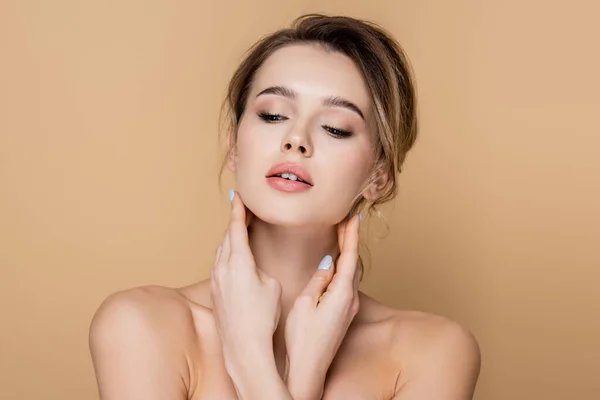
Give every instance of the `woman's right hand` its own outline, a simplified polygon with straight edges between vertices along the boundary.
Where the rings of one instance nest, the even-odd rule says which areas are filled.
[[[331,257],[326,256],[305,288],[295,301],[286,321],[285,333],[288,362],[286,370],[286,384],[295,400],[314,400],[322,397],[326,373],[342,342],[351,323],[359,310],[359,299],[358,290],[361,272],[358,266],[359,227],[360,219],[358,214],[338,225],[338,241],[341,253],[335,265]]]
[[[235,377],[240,374],[238,370],[243,368],[252,367],[259,361],[273,361],[273,334],[279,322],[280,310],[281,286],[278,281],[262,272],[258,269],[248,241],[247,222],[247,210],[239,194],[232,190],[230,196],[232,203],[230,222],[222,244],[219,248],[211,274],[211,294],[213,305],[213,313],[222,344],[226,367],[235,382]],[[266,360],[258,360],[259,356]]]

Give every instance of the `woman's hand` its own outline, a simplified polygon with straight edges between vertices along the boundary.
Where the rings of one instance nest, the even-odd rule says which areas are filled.
[[[280,313],[281,287],[278,281],[258,270],[248,242],[248,234],[246,222],[246,208],[240,196],[232,190],[230,196],[232,203],[230,222],[223,241],[218,249],[214,265],[211,272],[211,290],[214,315],[222,343],[226,368],[234,380],[237,374],[242,374],[255,367],[255,362],[273,362],[273,335],[278,324]]]
[[[326,256],[310,281],[296,300],[286,322],[285,334],[288,357],[287,384],[291,394],[296,400],[311,399],[320,399],[323,393],[326,373],[340,346],[352,321],[359,310],[359,301],[358,290],[361,272],[358,267],[359,215],[354,216],[338,225],[338,240],[341,253],[334,267],[331,257]]]

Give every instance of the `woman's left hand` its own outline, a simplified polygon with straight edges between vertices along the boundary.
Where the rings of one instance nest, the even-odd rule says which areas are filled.
[[[360,217],[357,215],[338,225],[338,240],[341,253],[334,267],[332,258],[325,258],[303,291],[297,298],[286,322],[285,334],[288,357],[286,368],[286,379],[288,387],[294,399],[320,399],[323,392],[326,374],[346,334],[349,327],[359,310],[359,288],[361,271],[358,264],[359,224]]]
[[[223,241],[217,252],[215,262],[211,272],[211,290],[214,316],[222,344],[226,368],[234,380],[236,374],[245,373],[247,369],[255,368],[256,358],[273,358],[273,335],[278,324],[280,315],[281,286],[278,281],[257,269],[248,241],[248,234],[246,222],[246,208],[239,194],[232,191],[232,204],[230,222]]]

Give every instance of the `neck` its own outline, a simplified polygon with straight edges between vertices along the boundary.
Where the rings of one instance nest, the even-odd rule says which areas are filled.
[[[336,227],[285,227],[269,224],[255,217],[249,230],[249,243],[258,268],[279,281],[282,287],[282,317],[286,316],[294,301],[304,288],[316,270],[322,258],[326,255],[330,255],[335,258],[339,252]]]
[[[286,352],[285,337],[285,322],[295,300],[302,291],[315,272],[322,258],[326,255],[330,255],[335,258],[339,254],[336,226],[322,227],[286,227],[269,224],[255,217],[252,221],[249,230],[249,243],[256,262],[257,268],[280,282],[282,290],[280,322],[273,338],[273,347],[278,371],[282,377],[285,369]]]

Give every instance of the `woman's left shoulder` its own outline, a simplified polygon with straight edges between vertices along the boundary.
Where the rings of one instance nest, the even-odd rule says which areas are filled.
[[[361,322],[385,326],[385,330],[389,332],[391,350],[395,354],[401,354],[404,359],[413,359],[420,364],[425,363],[455,362],[459,360],[479,370],[480,360],[480,351],[478,343],[473,333],[463,325],[449,318],[442,316],[420,311],[394,309],[383,304],[361,292],[361,311],[358,316]]]
[[[424,312],[407,310],[399,310],[388,307],[361,293],[360,309],[357,324],[363,326],[383,339],[378,342],[385,347],[386,358],[393,363],[396,373],[394,399],[415,398],[442,398],[472,399],[479,374],[481,362],[480,349],[474,335],[461,324],[448,318]]]

